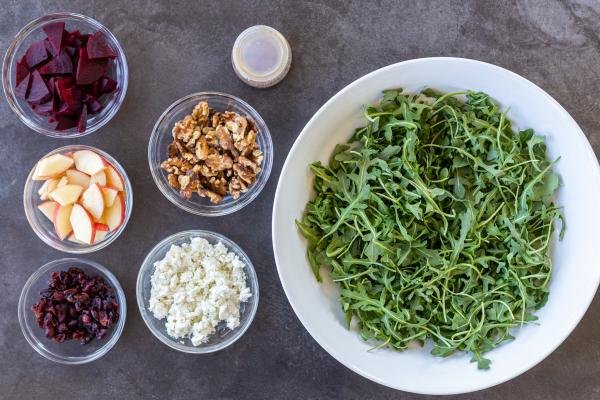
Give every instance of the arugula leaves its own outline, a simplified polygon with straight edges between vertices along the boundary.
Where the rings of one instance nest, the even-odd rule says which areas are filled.
[[[412,342],[434,341],[433,355],[445,357],[459,351],[470,352],[479,369],[489,369],[490,362],[483,354],[512,338],[511,329],[536,320],[534,312],[546,303],[552,268],[549,249],[556,220],[562,220],[561,239],[565,228],[561,210],[551,202],[560,180],[552,171],[553,163],[547,159],[544,138],[530,129],[515,133],[510,122],[488,95],[480,92],[444,93],[429,89],[417,94],[408,94],[399,89],[385,91],[378,107],[365,107],[366,125],[356,131],[348,143],[337,146],[328,165],[313,163],[315,198],[307,204],[304,219],[295,222],[308,243],[308,259],[316,277],[320,281],[319,269],[325,266],[341,288],[340,300],[349,326],[352,317],[358,318],[361,337],[402,351]]]

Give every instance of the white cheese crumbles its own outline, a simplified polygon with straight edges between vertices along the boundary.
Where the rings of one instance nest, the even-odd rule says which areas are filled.
[[[210,335],[214,333],[218,324],[223,320],[229,329],[234,330],[240,323],[240,303],[248,300],[252,295],[245,281],[244,264],[237,255],[230,251],[220,242],[215,245],[210,244],[206,239],[195,237],[188,243],[171,247],[164,258],[154,264],[155,268],[151,278],[151,295],[148,309],[159,319],[166,318],[167,333],[173,338],[189,338],[194,346],[207,342]]]

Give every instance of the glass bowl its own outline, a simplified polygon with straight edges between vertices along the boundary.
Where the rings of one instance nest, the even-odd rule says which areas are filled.
[[[87,16],[71,13],[56,13],[43,16],[29,23],[18,33],[10,44],[4,58],[2,76],[3,89],[9,105],[19,118],[30,128],[46,136],[64,138],[71,138],[84,136],[95,132],[107,123],[117,112],[124,100],[128,84],[128,67],[124,52],[116,37],[105,27],[97,21]],[[16,63],[24,54],[31,43],[45,37],[43,26],[49,23],[65,21],[65,28],[71,31],[78,30],[82,33],[89,33],[93,31],[101,31],[106,36],[108,44],[114,49],[118,56],[111,64],[111,68],[108,73],[118,84],[118,89],[113,93],[104,96],[99,100],[103,105],[103,109],[98,113],[88,118],[86,130],[81,134],[75,128],[59,131],[55,130],[52,124],[47,121],[47,117],[37,115],[25,100],[18,98],[15,93],[15,73]]]
[[[94,147],[82,145],[69,145],[53,150],[39,159],[44,158],[57,153],[64,153],[87,149],[95,152],[115,167],[117,171],[123,178],[125,189],[125,213],[123,221],[120,227],[116,230],[107,234],[103,241],[90,245],[77,243],[67,240],[61,240],[56,233],[53,224],[37,207],[42,201],[39,197],[38,191],[44,181],[36,181],[32,180],[35,170],[35,164],[30,172],[25,182],[23,197],[23,201],[26,217],[31,227],[39,238],[48,245],[58,250],[69,253],[78,254],[90,253],[101,249],[107,246],[115,240],[123,231],[128,222],[132,211],[133,201],[132,189],[130,181],[123,167],[110,155]]]
[[[271,171],[273,160],[273,146],[271,136],[267,126],[257,111],[244,101],[232,95],[214,92],[200,92],[181,98],[168,107],[155,124],[148,144],[148,157],[150,170],[154,180],[159,189],[166,198],[180,208],[191,213],[204,216],[220,216],[229,214],[239,210],[254,200],[265,186]],[[194,193],[190,199],[183,198],[176,189],[168,185],[167,174],[159,165],[167,158],[167,147],[172,141],[172,129],[175,123],[191,113],[193,108],[199,101],[207,101],[210,107],[218,111],[233,111],[247,117],[254,122],[257,130],[257,142],[264,155],[260,171],[254,184],[247,191],[234,200],[231,196],[226,196],[220,204],[212,204],[207,198],[203,198]]]
[[[145,323],[152,333],[162,342],[168,346],[181,352],[198,354],[214,352],[226,348],[240,338],[249,327],[256,313],[259,300],[259,291],[257,275],[249,258],[241,248],[225,236],[212,232],[200,230],[189,230],[174,234],[164,239],[155,246],[146,257],[139,271],[136,286],[136,296],[139,309]],[[246,284],[252,294],[247,302],[240,303],[240,325],[232,330],[228,329],[223,322],[217,326],[216,332],[212,334],[207,342],[195,347],[189,339],[173,338],[167,334],[165,319],[160,320],[154,317],[153,313],[148,309],[151,292],[151,277],[154,271],[154,263],[164,258],[171,246],[189,243],[191,239],[197,237],[203,238],[213,245],[219,242],[223,243],[229,251],[237,255],[245,265]]]
[[[64,364],[81,364],[93,361],[103,356],[116,344],[124,328],[126,317],[126,300],[125,295],[116,277],[107,269],[101,265],[92,261],[74,258],[64,258],[46,263],[30,276],[22,290],[18,305],[18,318],[21,329],[27,341],[39,354],[52,361]],[[47,288],[52,271],[65,271],[70,267],[77,267],[90,276],[101,276],[114,289],[119,305],[119,319],[116,326],[110,329],[105,337],[99,340],[95,339],[83,346],[77,341],[71,340],[59,343],[47,338],[43,329],[39,328],[31,307],[40,299],[40,291]]]

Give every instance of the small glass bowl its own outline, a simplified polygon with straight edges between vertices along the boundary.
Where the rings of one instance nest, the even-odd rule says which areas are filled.
[[[249,258],[239,246],[225,236],[213,232],[200,230],[189,230],[174,234],[164,239],[155,246],[146,257],[139,271],[136,286],[136,296],[139,309],[145,323],[150,330],[161,342],[174,349],[187,353],[199,354],[215,352],[224,349],[236,341],[246,332],[254,318],[258,307],[259,295],[258,279],[253,266]],[[151,294],[151,277],[154,271],[154,264],[163,259],[172,245],[181,245],[185,243],[190,243],[191,239],[196,237],[204,238],[213,245],[219,242],[223,243],[229,251],[234,252],[245,265],[246,284],[252,294],[247,302],[240,303],[240,325],[233,330],[228,329],[224,323],[219,324],[215,333],[210,336],[209,341],[198,346],[194,346],[189,339],[173,338],[167,334],[165,325],[166,319],[158,320],[149,309],[149,301]]]
[[[58,250],[69,253],[78,254],[90,253],[101,249],[107,246],[111,243],[123,232],[132,212],[133,202],[132,187],[129,179],[123,167],[110,155],[94,147],[82,145],[69,145],[53,150],[39,159],[44,158],[59,153],[73,152],[86,149],[94,152],[98,154],[115,167],[118,173],[122,176],[125,187],[125,213],[123,223],[116,231],[108,233],[104,240],[91,245],[77,243],[67,240],[61,240],[56,233],[53,225],[36,206],[43,202],[39,197],[38,190],[45,181],[37,181],[31,180],[35,171],[35,164],[30,172],[25,182],[23,197],[23,201],[26,217],[31,227],[40,239],[50,246]]]
[[[62,138],[72,138],[84,136],[95,132],[107,123],[117,112],[124,100],[128,84],[128,67],[124,52],[116,37],[105,27],[97,21],[87,16],[71,13],[56,13],[43,16],[27,24],[15,37],[9,46],[4,58],[2,76],[2,82],[5,95],[10,106],[19,118],[30,128],[46,136]],[[45,37],[42,27],[50,22],[65,22],[65,28],[71,31],[78,30],[84,33],[100,31],[106,36],[108,43],[116,52],[118,57],[111,63],[111,68],[108,74],[118,82],[118,89],[114,93],[103,96],[100,100],[104,108],[98,113],[88,118],[86,130],[82,133],[73,128],[62,131],[55,130],[52,124],[47,121],[47,117],[37,115],[25,100],[17,97],[15,93],[15,70],[17,61],[23,56],[30,44]]]
[[[124,328],[126,317],[126,298],[121,286],[115,276],[107,269],[101,265],[92,261],[74,258],[64,258],[46,263],[29,277],[20,295],[18,306],[18,318],[21,329],[27,341],[39,354],[52,361],[64,364],[83,364],[96,360],[108,352],[117,342]],[[90,276],[102,276],[115,291],[119,307],[119,319],[116,326],[110,329],[105,337],[99,340],[95,339],[83,346],[77,341],[71,340],[59,343],[47,338],[43,329],[38,327],[32,307],[40,298],[40,291],[47,288],[52,271],[65,271],[71,267],[77,267]]]
[[[273,161],[273,146],[271,136],[267,126],[257,111],[244,101],[232,95],[214,92],[200,92],[181,98],[168,107],[155,124],[148,144],[148,157],[150,170],[156,184],[164,196],[175,205],[188,212],[204,216],[220,216],[229,214],[239,210],[247,205],[255,199],[264,187],[269,177]],[[247,117],[253,121],[257,130],[257,142],[264,156],[260,171],[254,184],[250,186],[247,192],[234,199],[230,196],[226,196],[220,204],[212,204],[207,198],[203,198],[194,193],[190,199],[185,199],[173,188],[168,184],[167,173],[159,166],[167,157],[167,147],[172,141],[172,130],[175,123],[191,113],[193,109],[200,101],[207,101],[210,108],[220,111],[232,111]]]

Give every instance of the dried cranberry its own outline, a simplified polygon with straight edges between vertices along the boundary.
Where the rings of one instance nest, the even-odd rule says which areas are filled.
[[[58,342],[63,342],[69,340],[76,340],[83,344],[88,343],[95,338],[100,339],[106,336],[108,331],[119,319],[118,304],[115,298],[114,289],[107,284],[101,276],[88,277],[81,269],[71,268],[66,271],[55,271],[51,273],[48,289],[40,291],[41,299],[31,307],[38,325],[44,331],[47,337]]]

